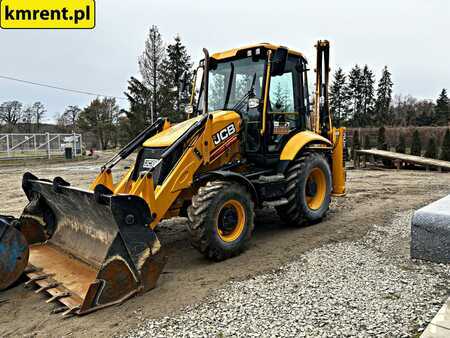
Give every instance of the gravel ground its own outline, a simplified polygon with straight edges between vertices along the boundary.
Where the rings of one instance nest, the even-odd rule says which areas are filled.
[[[229,283],[212,294],[206,301],[186,308],[170,317],[155,319],[142,319],[142,324],[127,333],[126,337],[142,337],[255,336],[273,337],[278,336],[307,336],[320,337],[353,336],[407,337],[418,335],[433,317],[449,293],[450,266],[441,265],[409,260],[409,250],[410,222],[412,211],[395,214],[391,224],[376,225],[360,240],[352,242],[339,242],[320,247],[301,256],[299,260],[270,273],[247,280]],[[136,316],[143,316],[136,310]]]

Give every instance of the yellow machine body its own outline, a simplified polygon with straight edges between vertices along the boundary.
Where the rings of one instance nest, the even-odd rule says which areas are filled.
[[[296,157],[302,150],[306,145],[313,145],[311,144],[320,145],[326,147],[331,147],[332,143],[324,137],[311,131],[302,131],[292,136],[292,137],[287,143],[283,149],[280,156],[280,160],[294,160]]]
[[[206,123],[204,133],[193,139],[188,148],[179,160],[175,168],[170,173],[162,185],[155,185],[151,175],[142,175],[136,180],[131,180],[131,174],[135,167],[130,168],[127,174],[115,185],[112,180],[112,173],[104,170],[89,188],[93,191],[98,184],[103,184],[115,194],[132,194],[143,198],[148,204],[155,215],[150,227],[155,228],[162,218],[168,218],[166,214],[173,205],[178,196],[185,190],[192,186],[194,174],[198,172],[201,167],[211,169],[240,158],[239,134],[241,125],[240,117],[235,111],[219,111],[210,115]],[[144,148],[167,147],[171,145],[195,123],[199,121],[201,117],[196,117],[186,121],[173,125],[152,137],[142,144]],[[227,138],[225,142],[218,143],[217,137],[224,137],[226,133]],[[221,130],[223,135],[220,135]]]

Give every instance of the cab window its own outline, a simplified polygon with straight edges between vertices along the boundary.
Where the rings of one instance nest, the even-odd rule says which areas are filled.
[[[296,66],[298,62],[298,58],[289,57],[287,62],[285,71],[283,74],[271,77],[269,96],[269,119],[268,152],[278,152],[281,148],[284,139],[292,132],[299,129],[300,114],[299,113],[299,99],[302,95],[301,80]]]

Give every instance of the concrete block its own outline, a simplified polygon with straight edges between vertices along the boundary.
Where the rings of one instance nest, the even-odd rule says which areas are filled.
[[[422,208],[415,212],[411,225],[411,257],[417,259],[421,259],[439,263],[450,263],[450,195],[449,195]]]
[[[447,301],[443,306],[438,313],[433,319],[421,336],[421,338],[433,338],[446,337],[450,337],[450,297]]]

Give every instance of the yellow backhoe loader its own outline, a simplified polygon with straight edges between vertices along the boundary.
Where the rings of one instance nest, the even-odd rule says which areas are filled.
[[[8,288],[24,272],[29,279],[26,284],[35,286],[35,292],[44,292],[61,305],[56,311],[64,311],[64,315],[84,314],[115,304],[154,288],[166,260],[155,230],[161,220],[176,216],[186,216],[192,245],[210,260],[220,261],[241,253],[250,241],[254,227],[254,212],[256,208],[275,207],[283,221],[295,226],[321,220],[327,214],[332,196],[345,194],[344,143],[345,129],[333,127],[328,105],[329,41],[318,41],[315,91],[311,100],[308,91],[307,62],[302,54],[282,46],[262,43],[210,55],[206,48],[191,85],[183,77],[179,90],[188,92],[187,87],[192,87],[191,98],[186,110],[188,117],[184,122],[172,125],[167,119],[160,119],[144,130],[101,168],[100,173],[88,190],[73,187],[59,176],[51,180],[41,179],[29,173],[24,173],[22,185],[29,202],[20,218],[0,217],[0,289]],[[115,166],[134,152],[138,152],[135,163],[118,182],[113,182],[112,171]]]

